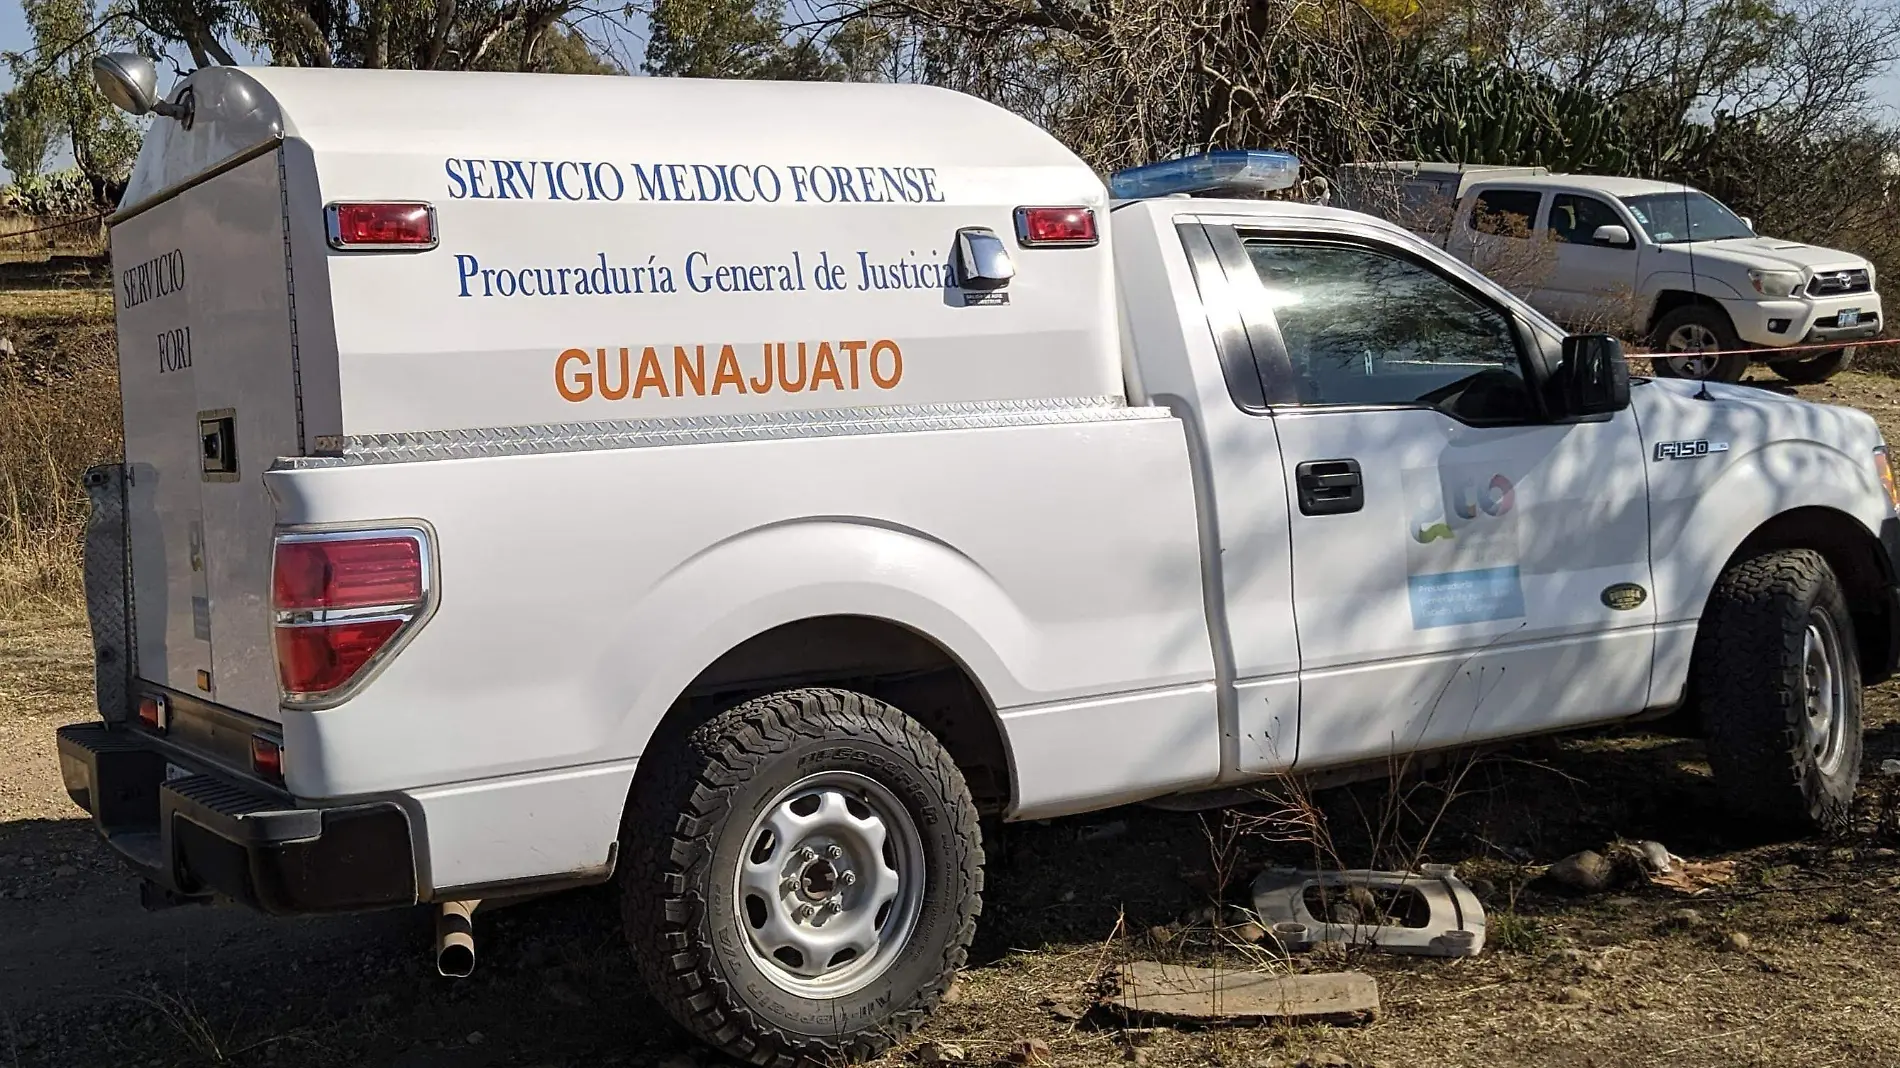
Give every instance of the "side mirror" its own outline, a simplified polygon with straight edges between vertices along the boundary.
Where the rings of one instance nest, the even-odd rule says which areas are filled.
[[[1630,405],[1630,386],[1629,371],[1620,342],[1614,337],[1606,334],[1570,335],[1563,340],[1561,361],[1552,384],[1554,405],[1559,415],[1574,416],[1604,415],[1623,410]]]
[[[1740,217],[1739,220],[1742,224],[1750,233],[1754,233],[1755,229],[1751,217]]]
[[[111,104],[137,117],[154,111],[159,101],[156,68],[151,59],[137,53],[107,53],[96,56],[92,63],[92,73],[95,85]]]
[[[1613,224],[1599,226],[1592,234],[1592,240],[1593,244],[1620,247],[1626,247],[1632,244],[1631,236],[1627,228],[1621,225]]]
[[[955,274],[959,287],[967,289],[992,290],[1005,286],[1015,273],[1007,248],[995,232],[986,228],[970,227],[959,230],[956,237]]]

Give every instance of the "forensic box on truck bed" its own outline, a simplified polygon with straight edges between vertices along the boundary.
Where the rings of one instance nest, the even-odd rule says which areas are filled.
[[[1613,340],[1573,336],[1416,236],[1357,214],[1267,201],[1161,196],[1285,185],[1298,164],[1274,153],[1211,154],[1101,180],[1040,129],[975,99],[924,87],[209,67],[156,98],[143,60],[116,56],[101,80],[128,108],[158,111],[113,228],[126,462],[94,470],[87,565],[102,720],[60,731],[67,788],[163,903],[227,896],[284,914],[434,904],[445,916],[445,971],[472,967],[472,904],[611,879],[621,883],[630,944],[658,1001],[708,1041],[755,1062],[877,1053],[930,1010],[964,960],[981,900],[980,816],[1043,818],[1320,770],[1384,769],[1395,753],[1452,749],[1700,704],[1719,781],[1738,812],[1795,826],[1839,821],[1859,775],[1859,684],[1893,669],[1899,524],[1882,440],[1866,415],[1728,387],[1630,381]]]

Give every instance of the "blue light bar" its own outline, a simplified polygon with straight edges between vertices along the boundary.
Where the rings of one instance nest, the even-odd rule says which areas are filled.
[[[1178,193],[1253,192],[1290,188],[1298,182],[1300,166],[1298,158],[1286,152],[1254,150],[1224,150],[1125,169],[1110,175],[1109,188],[1112,199],[1139,199],[1165,196]]]

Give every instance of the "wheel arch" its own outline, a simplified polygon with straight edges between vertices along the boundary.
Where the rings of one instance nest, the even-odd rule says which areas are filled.
[[[1652,275],[1647,279],[1643,289],[1653,294],[1646,319],[1645,333],[1652,333],[1664,316],[1680,308],[1688,306],[1702,306],[1716,309],[1726,316],[1728,311],[1721,305],[1722,300],[1744,299],[1743,295],[1719,279],[1704,275],[1692,276],[1686,273],[1666,272]]]
[[[954,546],[913,528],[845,516],[818,516],[751,529],[723,540],[683,562],[636,600],[621,625],[612,663],[603,665],[602,684],[629,694],[608,745],[632,757],[660,747],[697,722],[741,700],[777,690],[807,687],[849,688],[886,701],[918,719],[947,747],[987,810],[1006,808],[1012,797],[1011,765],[997,709],[1033,702],[1050,675],[1038,629],[999,579]]]
[[[884,701],[916,720],[942,744],[963,774],[982,813],[1006,811],[1013,797],[1013,770],[1006,737],[992,697],[975,672],[945,644],[914,627],[886,618],[857,614],[836,614],[796,619],[774,625],[740,641],[706,665],[679,694],[654,729],[647,747],[666,745],[718,713],[754,697],[785,690],[817,687],[847,689]],[[635,769],[636,782],[645,763]]]
[[[1865,686],[1881,682],[1891,673],[1886,666],[1896,627],[1892,601],[1885,593],[1894,583],[1892,564],[1877,535],[1850,514],[1828,506],[1805,506],[1778,513],[1751,530],[1723,563],[1719,575],[1741,562],[1767,552],[1786,549],[1810,549],[1822,555],[1839,582],[1855,627],[1856,646]]]

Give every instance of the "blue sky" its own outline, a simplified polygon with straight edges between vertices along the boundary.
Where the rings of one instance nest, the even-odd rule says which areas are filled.
[[[0,51],[18,51],[30,47],[31,41],[25,25],[22,5],[14,0],[0,0]],[[1892,115],[1900,118],[1900,68],[1885,73],[1878,82],[1876,91],[1881,104]],[[8,87],[12,79],[6,71],[0,69],[0,92]],[[11,178],[4,169],[0,168],[0,185]],[[166,77],[161,74],[161,89],[166,83]]]

